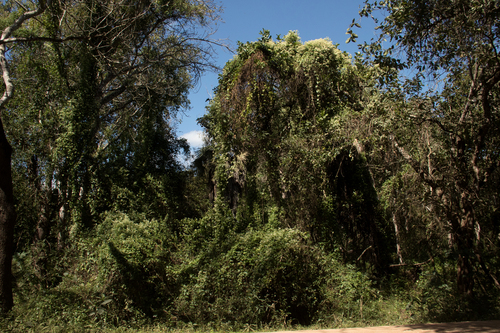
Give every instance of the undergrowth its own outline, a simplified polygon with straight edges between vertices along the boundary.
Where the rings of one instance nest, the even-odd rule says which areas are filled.
[[[312,329],[409,324],[415,323],[491,319],[497,318],[500,313],[498,292],[478,293],[475,302],[458,297],[449,275],[455,271],[450,263],[436,260],[419,268],[403,267],[378,278],[355,266],[343,262],[337,254],[328,252],[311,242],[306,233],[294,229],[266,228],[261,230],[245,229],[231,229],[233,215],[224,211],[208,214],[202,219],[183,220],[181,232],[171,232],[168,221],[147,220],[144,216],[110,212],[95,232],[73,239],[63,251],[53,254],[51,284],[41,280],[35,273],[30,252],[16,254],[13,265],[15,277],[15,305],[12,311],[0,319],[0,332],[230,332],[273,331],[304,328]]]

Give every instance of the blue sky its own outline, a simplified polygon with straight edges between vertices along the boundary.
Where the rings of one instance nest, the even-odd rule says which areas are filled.
[[[297,30],[302,42],[310,40],[329,37],[333,43],[338,43],[341,50],[354,54],[358,49],[355,43],[346,44],[347,37],[346,32],[353,19],[359,20],[358,10],[363,6],[363,0],[311,0],[307,1],[285,0],[225,0],[220,3],[224,11],[221,16],[223,21],[219,24],[217,33],[212,38],[217,39],[225,39],[227,44],[236,50],[237,42],[257,41],[260,37],[259,32],[263,29],[269,30],[274,39],[278,34],[285,35],[291,30]],[[190,93],[191,107],[182,118],[177,128],[178,135],[187,139],[192,148],[200,147],[202,143],[200,135],[202,129],[195,121],[205,113],[206,100],[210,97],[217,84],[217,73],[206,73],[197,87]],[[373,24],[366,18],[361,21],[362,29],[354,30],[360,37],[357,42],[360,43],[364,40],[368,40],[374,36]],[[216,58],[217,65],[222,68],[226,62],[232,58],[233,54],[226,50],[219,49]]]

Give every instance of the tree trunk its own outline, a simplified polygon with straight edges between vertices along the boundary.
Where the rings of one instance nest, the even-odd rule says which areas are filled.
[[[48,237],[50,233],[51,222],[50,213],[50,208],[48,203],[44,202],[41,205],[39,218],[37,224],[35,237],[32,249],[33,260],[32,264],[36,275],[44,286],[47,287],[49,283],[47,273],[49,254]]]
[[[474,271],[473,267],[475,262],[474,253],[475,248],[474,241],[474,217],[473,206],[469,201],[466,193],[462,190],[460,202],[449,207],[450,211],[448,213],[452,228],[452,241],[456,251],[458,251],[457,268],[457,284],[458,292],[464,296],[470,299],[474,298]]]
[[[60,206],[58,214],[58,226],[57,245],[57,249],[58,251],[62,251],[65,246],[66,238],[66,230],[67,218],[66,207],[66,203],[64,203]]]
[[[5,42],[0,45],[0,67],[5,90],[0,100],[0,311],[6,312],[10,311],[13,306],[12,279],[13,280],[11,267],[14,245],[13,240],[16,217],[14,202],[11,163],[12,148],[8,142],[6,137],[1,118],[1,111],[13,96],[14,92],[14,85],[10,76],[10,72],[6,54],[7,50]],[[18,29],[27,21],[42,14],[51,3],[51,0],[38,2],[38,7],[33,10],[24,11],[13,23],[3,29],[0,39],[3,42],[12,37],[12,34]]]
[[[41,196],[40,213],[36,229],[35,237],[32,249],[33,261],[33,265],[35,272],[35,274],[46,287],[49,287],[50,283],[48,273],[50,251],[51,247],[49,244],[49,238],[53,222],[55,220],[59,207],[58,202],[59,192],[56,190],[51,190],[45,183]]]
[[[457,279],[459,291],[464,295],[470,298],[474,298],[474,274],[473,267],[475,259],[473,255],[475,249],[474,234],[474,229],[475,221],[472,205],[465,199],[466,195],[462,195],[463,203],[463,215],[460,225],[459,238],[463,238],[458,241],[459,247],[459,251],[463,248],[463,252],[459,253],[458,264],[458,274]]]
[[[404,262],[402,255],[400,243],[400,235],[395,211],[392,214],[392,220],[395,232],[396,242],[396,247],[397,255],[399,260],[399,264],[403,264]]]
[[[14,205],[13,188],[11,169],[11,160],[12,148],[6,138],[1,117],[0,120],[0,311],[6,312],[10,311],[13,306],[12,282],[13,278],[11,268],[13,252],[13,240],[14,228],[16,217]]]

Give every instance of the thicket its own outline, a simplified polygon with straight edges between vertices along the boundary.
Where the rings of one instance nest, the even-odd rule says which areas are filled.
[[[498,318],[500,313],[499,252],[500,241],[498,103],[500,64],[496,55],[498,3],[464,1],[461,5],[390,1],[368,4],[360,14],[367,17],[376,9],[390,13],[381,24],[382,37],[389,36],[408,58],[397,59],[377,41],[363,46],[364,54],[348,55],[326,38],[303,43],[295,31],[275,39],[265,30],[257,42],[240,43],[235,57],[225,65],[205,116],[199,119],[209,138],[190,167],[183,167],[176,157],[189,149],[185,141],[177,139],[172,124],[177,112],[188,105],[187,94],[201,70],[208,68],[210,48],[200,43],[195,29],[208,27],[217,16],[217,8],[209,1],[144,1],[136,8],[127,2],[73,2],[73,6],[57,1],[34,24],[21,30],[16,38],[41,36],[46,39],[15,44],[9,52],[17,93],[0,115],[13,147],[12,170],[17,218],[13,264],[15,306],[0,319],[0,329],[13,332],[146,331],[250,331],[307,326],[337,327]],[[23,9],[19,2],[5,2],[1,26],[8,26]],[[476,47],[452,42],[449,28],[476,41]],[[431,17],[440,17],[450,24],[411,25]],[[407,81],[403,69],[415,66],[422,71]],[[486,18],[481,26],[488,38],[477,38],[477,18]],[[433,78],[440,86],[434,91],[426,81]],[[422,33],[426,45],[412,43]],[[464,17],[466,8],[476,11]]]

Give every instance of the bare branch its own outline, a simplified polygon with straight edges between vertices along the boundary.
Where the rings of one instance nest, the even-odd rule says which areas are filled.
[[[33,37],[11,37],[6,39],[0,40],[0,45],[2,45],[20,42],[35,42],[40,41],[44,42],[63,43],[68,41],[77,40],[85,40],[86,38],[82,36],[71,36],[62,38],[48,37],[35,36]]]
[[[433,259],[434,258],[429,258],[429,259],[425,261],[420,263],[410,264],[403,263],[399,264],[392,264],[388,266],[390,267],[398,267],[409,266],[416,267],[424,265],[430,263]]]
[[[421,179],[433,188],[438,188],[438,184],[434,180],[432,176],[424,171],[420,166],[419,162],[413,159],[413,157],[402,147],[399,144],[393,134],[389,136],[394,146],[398,152],[410,165],[415,172],[419,175]]]
[[[372,248],[372,245],[371,245],[365,249],[357,259],[356,261],[359,261],[366,252],[371,248]]]

